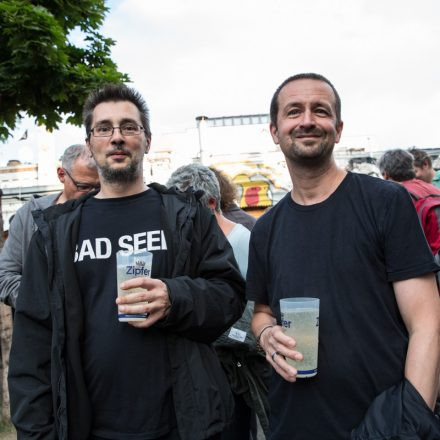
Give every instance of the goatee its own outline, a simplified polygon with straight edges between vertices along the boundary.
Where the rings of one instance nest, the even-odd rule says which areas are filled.
[[[124,168],[115,169],[111,168],[108,164],[98,166],[100,173],[103,179],[109,183],[125,184],[134,182],[137,178],[139,174],[139,163],[132,162]]]

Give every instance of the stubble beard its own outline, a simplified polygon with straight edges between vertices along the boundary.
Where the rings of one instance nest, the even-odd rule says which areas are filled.
[[[98,168],[103,179],[105,181],[112,184],[126,184],[134,182],[138,178],[139,174],[139,163],[132,162],[124,168],[120,168],[114,169],[110,165],[106,164],[98,166]]]
[[[131,158],[131,162],[122,168],[112,168],[111,165],[104,160],[102,162],[98,162],[92,153],[94,159],[99,172],[99,174],[103,181],[112,184],[126,184],[133,183],[138,178],[142,171],[142,158],[133,157],[133,154],[129,152],[126,148],[120,146],[114,149],[123,151]],[[107,157],[111,156],[111,152],[109,152],[106,156]]]
[[[97,165],[100,174],[103,180],[111,184],[126,184],[133,183],[138,178],[141,173],[142,164],[142,160],[140,160],[131,156],[131,162],[122,168],[112,168],[112,166],[106,162]]]
[[[301,145],[295,142],[295,138],[293,138],[290,145],[286,148],[282,149],[287,160],[304,168],[319,168],[328,163],[333,154],[334,144],[329,138],[325,138],[316,146],[310,146],[310,148],[306,145]]]

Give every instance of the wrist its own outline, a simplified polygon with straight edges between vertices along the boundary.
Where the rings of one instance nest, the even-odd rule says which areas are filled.
[[[271,330],[274,326],[275,325],[269,324],[264,326],[260,329],[260,330],[257,337],[257,342],[260,346],[264,348],[263,346],[263,342],[266,337],[267,336],[268,336]]]

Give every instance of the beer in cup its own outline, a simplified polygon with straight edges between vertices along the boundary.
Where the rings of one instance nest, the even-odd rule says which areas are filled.
[[[286,361],[298,371],[297,378],[306,378],[315,376],[317,373],[318,349],[319,311],[319,298],[297,297],[299,298],[286,298],[280,300],[281,321],[283,329],[287,335],[295,339],[296,343],[295,351],[300,352],[303,356],[303,361],[296,361],[286,357]]]
[[[133,293],[139,292],[145,290],[139,287],[123,290],[120,288],[120,284],[133,278],[144,277],[151,277],[152,259],[153,256],[151,252],[145,251],[135,253],[131,251],[121,251],[116,252],[117,274],[117,292],[118,296],[124,296]],[[148,314],[126,314],[118,312],[118,320],[122,322],[135,321],[141,321],[147,319]],[[131,305],[142,304],[145,302],[140,302],[138,303],[134,303]]]

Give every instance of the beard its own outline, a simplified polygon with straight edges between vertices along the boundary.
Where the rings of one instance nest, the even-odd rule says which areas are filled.
[[[332,156],[335,143],[334,139],[332,139],[326,134],[320,131],[308,133],[308,134],[321,136],[324,134],[319,143],[313,142],[307,142],[302,144],[298,143],[296,137],[299,133],[293,133],[291,137],[288,145],[280,146],[286,158],[290,160],[291,162],[307,168],[317,168],[327,163]]]
[[[104,180],[109,183],[115,183],[122,184],[131,183],[135,181],[139,174],[139,163],[132,162],[124,168],[114,169],[107,164],[97,166],[103,179]]]
[[[95,160],[98,170],[104,181],[114,184],[126,184],[134,182],[138,177],[141,172],[142,162],[142,158],[140,159],[133,157],[129,150],[128,150],[123,147],[118,147],[116,151],[122,151],[131,157],[132,161],[123,168],[112,168],[107,162],[99,163]],[[107,154],[107,157],[113,153],[111,152]]]

